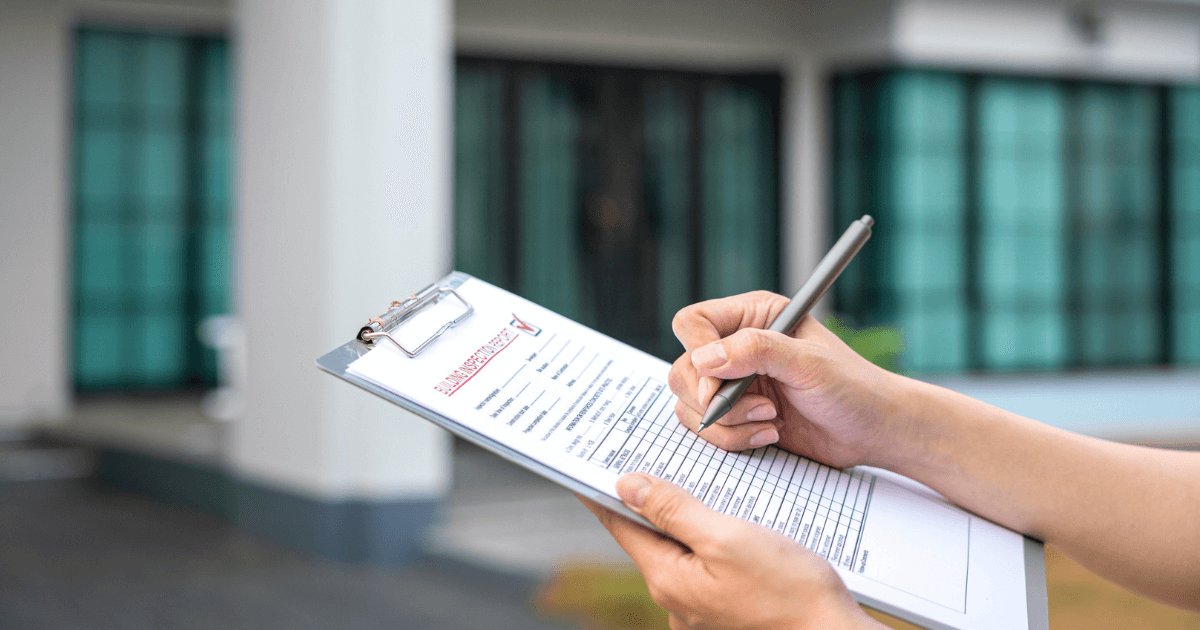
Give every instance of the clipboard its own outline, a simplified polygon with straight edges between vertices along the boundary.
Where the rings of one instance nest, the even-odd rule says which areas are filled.
[[[403,408],[441,427],[454,435],[501,457],[652,530],[662,532],[648,521],[628,508],[623,503],[592,487],[438,412],[347,372],[349,365],[373,349],[376,343],[390,342],[407,355],[415,357],[455,326],[475,313],[474,306],[457,293],[457,288],[471,276],[454,270],[438,282],[427,286],[404,300],[394,301],[384,313],[367,321],[350,341],[317,359],[316,364],[322,370]],[[447,321],[417,346],[410,348],[394,337],[393,333],[423,310],[452,297],[464,306],[464,313]]]
[[[639,515],[631,511],[619,500],[592,486],[412,399],[398,394],[348,371],[351,364],[371,352],[380,344],[394,345],[408,357],[416,357],[435,346],[438,339],[453,332],[454,328],[476,314],[475,306],[457,291],[472,276],[456,271],[403,300],[393,302],[383,313],[368,320],[349,341],[319,358],[316,363],[320,369],[399,406],[440,426],[453,434],[597,503],[631,520],[656,531],[660,531]],[[1049,630],[1048,618],[1044,551],[1043,542],[1023,536],[1024,581],[1029,630]],[[459,308],[454,315],[435,325],[430,334],[415,344],[402,342],[395,334],[423,311],[442,302],[454,303]],[[932,630],[962,630],[955,626],[944,624],[851,589],[853,596],[861,604]]]

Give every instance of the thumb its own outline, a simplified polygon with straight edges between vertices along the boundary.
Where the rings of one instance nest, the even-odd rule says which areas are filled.
[[[692,361],[701,376],[710,376],[726,380],[739,378],[754,374],[766,375],[784,383],[795,386],[798,375],[808,357],[802,346],[805,342],[780,333],[762,329],[744,328],[727,337],[696,349],[692,353]]]
[[[682,488],[672,483],[640,473],[630,473],[617,481],[617,491],[623,502],[630,508],[645,518],[656,527],[694,550],[706,540],[710,539],[720,521],[729,517],[714,512]]]

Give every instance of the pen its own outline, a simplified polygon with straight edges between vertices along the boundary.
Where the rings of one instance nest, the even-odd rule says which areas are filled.
[[[789,334],[820,299],[869,238],[874,221],[870,215],[864,215],[861,219],[854,221],[820,262],[809,279],[799,290],[784,309],[770,325],[769,330],[785,334]],[[703,431],[729,412],[755,379],[756,373],[739,379],[725,382],[720,386],[710,402],[697,432]]]

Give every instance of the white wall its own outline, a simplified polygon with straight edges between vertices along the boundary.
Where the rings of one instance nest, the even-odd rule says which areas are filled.
[[[1193,80],[1200,77],[1200,5],[1180,3],[1171,4],[1147,2],[1095,3],[1037,2],[1026,0],[900,0],[896,3],[893,48],[897,59],[907,62],[1010,72],[1027,72],[1151,80]],[[1097,24],[1094,39],[1089,39],[1080,28],[1079,15],[1089,11]]]
[[[574,60],[645,65],[711,68],[776,65],[798,45],[795,28],[806,9],[799,3],[777,1],[749,0],[735,4],[717,0],[664,0],[653,2],[618,0],[563,2],[555,0],[460,0],[455,3],[455,42],[460,52],[570,61]]]
[[[381,499],[436,498],[449,487],[449,439],[439,428],[315,369],[315,358],[349,340],[365,320],[449,271],[451,259],[450,110],[452,61],[449,4],[441,1],[337,0],[244,0],[237,5],[238,91],[237,299],[248,337],[247,413],[232,427],[231,462],[237,474],[261,484],[322,499],[355,498]]]
[[[231,8],[232,0],[64,0],[69,8],[69,22],[106,23],[121,26],[182,29],[188,31],[226,31],[230,29]]]
[[[24,428],[32,422],[62,417],[67,407],[66,351],[69,334],[66,315],[69,286],[67,282],[66,147],[67,85],[65,13],[62,3],[49,0],[0,0],[0,245],[0,431]]]

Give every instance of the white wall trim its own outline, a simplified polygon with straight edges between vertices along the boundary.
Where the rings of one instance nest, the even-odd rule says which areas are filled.
[[[124,27],[178,30],[201,33],[226,33],[233,30],[233,4],[227,0],[210,0],[185,2],[168,2],[148,0],[70,0],[68,28],[83,24],[93,24]]]
[[[893,55],[899,63],[979,71],[1142,81],[1176,81],[1200,79],[1200,7],[1139,2],[1079,4],[1024,0],[897,0]],[[1095,39],[1089,40],[1079,26],[1079,16],[1085,11],[1096,20]]]
[[[454,41],[457,53],[540,60],[713,70],[778,68],[788,61],[799,41],[793,27],[803,13],[802,7],[786,2],[748,0],[738,5],[738,19],[730,20],[730,5],[712,0],[664,0],[652,3],[618,0],[602,2],[564,2],[541,0],[460,0],[455,4]]]
[[[640,67],[714,70],[777,68],[785,62],[790,52],[790,47],[728,42],[716,42],[682,39],[671,39],[620,33],[575,33],[559,31],[468,25],[462,25],[455,28],[456,51],[460,54],[610,65],[621,64]]]

